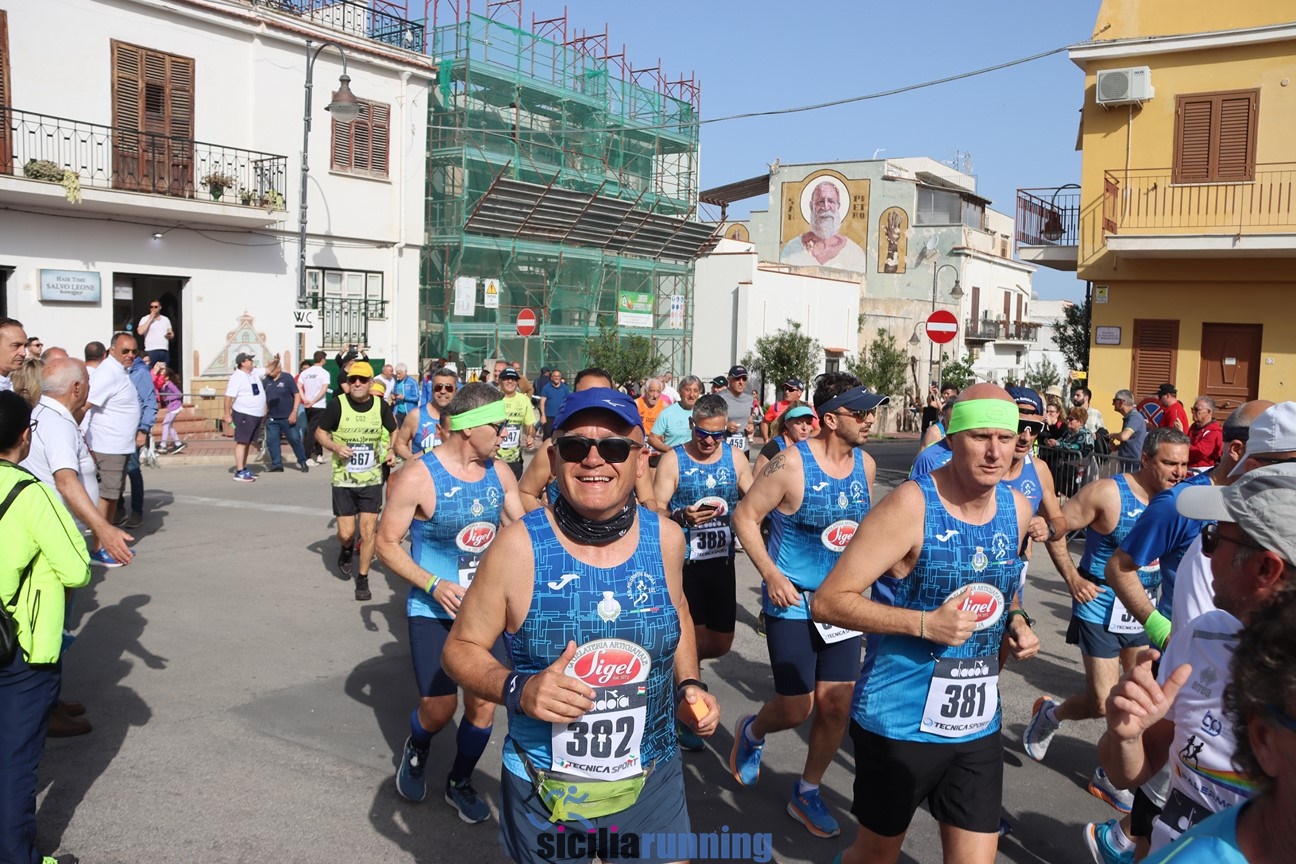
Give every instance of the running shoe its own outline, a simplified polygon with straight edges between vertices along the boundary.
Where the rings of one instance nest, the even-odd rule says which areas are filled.
[[[702,738],[682,723],[677,720],[675,725],[678,743],[680,748],[685,751],[692,752],[699,752],[705,750],[705,742]]]
[[[745,715],[739,719],[735,729],[733,746],[730,761],[731,773],[740,784],[746,786],[754,786],[759,777],[760,765],[764,742],[753,746],[746,738],[746,731],[754,721],[756,715]]]
[[[1044,759],[1052,739],[1060,725],[1059,722],[1049,720],[1046,715],[1046,709],[1058,707],[1056,703],[1049,697],[1040,696],[1035,702],[1032,711],[1032,716],[1023,733],[1023,744],[1026,754],[1035,761],[1040,762]]]
[[[470,824],[480,823],[488,819],[491,814],[490,806],[479,798],[468,778],[455,782],[447,779],[445,800],[455,808],[461,820]]]
[[[355,579],[355,588],[354,595],[356,601],[363,602],[373,599],[369,587],[367,575],[357,575]]]
[[[1096,768],[1088,787],[1089,794],[1107,803],[1115,809],[1124,814],[1131,813],[1134,796],[1133,791],[1117,789],[1106,774],[1103,768],[1100,766]]]
[[[412,744],[412,738],[407,738],[403,750],[402,759],[396,777],[397,792],[404,798],[413,802],[421,802],[426,796],[425,770],[428,751],[419,749]]]
[[[337,561],[338,566],[343,575],[350,578],[352,570],[352,562],[354,551],[352,547],[349,545],[342,549],[339,553]]]
[[[799,793],[799,782],[794,787],[792,798],[786,807],[789,815],[804,826],[812,835],[823,838],[836,837],[840,832],[839,824],[831,815],[823,803],[818,789],[804,794]]]
[[[92,561],[108,568],[117,568],[123,566],[122,562],[117,562],[105,549],[101,548],[92,552],[90,556]]]
[[[250,469],[245,468],[245,469],[236,472],[232,478],[237,482],[255,482],[255,477]]]
[[[1083,832],[1086,845],[1090,852],[1095,864],[1133,864],[1134,858],[1134,848],[1123,851],[1117,851],[1110,838],[1112,831],[1118,828],[1118,820],[1110,820],[1103,823],[1090,823],[1086,825]]]
[[[183,441],[173,444],[169,452],[171,456],[172,455],[177,454],[187,446]]]

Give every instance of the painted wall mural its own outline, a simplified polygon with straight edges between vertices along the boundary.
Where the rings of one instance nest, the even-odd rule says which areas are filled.
[[[830,267],[860,272],[867,271],[866,249],[868,241],[870,180],[849,180],[836,171],[818,171],[802,181],[782,184],[782,220],[780,262],[793,265]]]

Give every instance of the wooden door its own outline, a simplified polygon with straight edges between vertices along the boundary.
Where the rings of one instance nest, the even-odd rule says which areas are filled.
[[[1259,324],[1208,324],[1203,324],[1199,393],[1212,397],[1216,401],[1215,418],[1222,421],[1236,408],[1243,403],[1257,398],[1263,326]]]
[[[1135,319],[1133,323],[1133,350],[1130,389],[1137,400],[1150,396],[1155,396],[1162,383],[1175,383],[1177,360],[1179,321],[1172,320]]]

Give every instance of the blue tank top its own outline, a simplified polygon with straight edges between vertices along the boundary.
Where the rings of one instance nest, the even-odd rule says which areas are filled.
[[[697,526],[684,526],[688,545],[686,557],[690,562],[733,556],[734,550],[731,515],[738,502],[738,487],[732,447],[722,443],[720,459],[713,463],[701,463],[694,460],[687,452],[684,444],[673,448],[677,457],[679,477],[676,490],[669,503],[669,509],[673,511],[700,503],[717,506],[718,510],[716,518]]]
[[[468,587],[477,568],[478,562],[497,533],[505,494],[492,460],[485,462],[485,475],[480,481],[468,482],[455,477],[448,472],[432,450],[420,458],[431,476],[437,497],[433,518],[429,520],[413,519],[410,530],[412,541],[411,555],[416,564],[431,574]],[[407,602],[407,614],[411,617],[430,617],[448,620],[453,618],[442,605],[422,588],[411,586]]]
[[[679,619],[669,596],[662,559],[659,518],[653,511],[638,507],[639,545],[624,563],[603,569],[578,561],[562,547],[543,507],[523,517],[532,546],[535,572],[531,605],[519,630],[505,639],[516,672],[538,673],[553,663],[571,640],[580,646],[568,672],[596,689],[595,708],[571,724],[551,724],[523,715],[510,715],[508,739],[503,748],[503,765],[517,776],[529,777],[516,748],[521,747],[535,768],[578,778],[614,780],[637,775],[648,765],[673,759],[678,753],[674,724],[674,656],[680,635]]]
[[[970,740],[999,732],[1000,718],[998,703],[998,652],[1011,599],[1017,589],[1021,566],[1018,556],[1019,529],[1013,493],[1003,482],[995,487],[995,514],[985,525],[973,525],[957,519],[944,508],[930,474],[915,479],[925,499],[924,541],[916,566],[906,578],[894,580],[893,606],[930,612],[938,608],[956,591],[966,590],[965,607],[977,611],[981,628],[957,648],[898,633],[869,637],[863,671],[855,689],[851,716],[866,730],[891,739],[935,743]]]
[[[1105,585],[1105,568],[1111,556],[1148,506],[1134,495],[1124,474],[1118,474],[1113,478],[1118,488],[1120,499],[1120,513],[1118,522],[1113,532],[1103,535],[1091,527],[1086,530],[1084,550],[1077,569],[1083,574],[1087,574],[1097,582]],[[1082,604],[1073,601],[1073,612],[1080,620],[1100,624],[1109,624],[1116,598],[1113,590],[1102,591],[1093,601]],[[1149,593],[1154,592],[1160,581],[1160,567],[1158,562],[1138,570],[1140,580]],[[1138,626],[1137,631],[1142,633],[1142,628]]]
[[[827,475],[816,460],[807,440],[795,444],[802,460],[804,479],[803,500],[798,510],[790,515],[772,510],[768,552],[780,571],[801,591],[816,591],[853,535],[858,524],[870,510],[870,500],[862,450],[853,450],[853,469],[846,478],[838,479]],[[779,618],[806,620],[809,616],[808,604],[783,608],[771,603],[762,583],[762,604],[766,615]]]
[[[1034,456],[1028,452],[1024,457],[1021,473],[1015,479],[1003,481],[1006,485],[1020,492],[1027,498],[1031,505],[1031,513],[1037,512],[1043,498],[1043,492],[1037,468],[1034,464]]]
[[[419,407],[419,422],[415,433],[410,443],[411,451],[417,454],[430,451],[441,443],[439,436],[439,419],[432,418],[425,404]]]

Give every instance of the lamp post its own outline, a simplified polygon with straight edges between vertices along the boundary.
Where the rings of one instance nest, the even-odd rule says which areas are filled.
[[[335,47],[342,59],[342,73],[339,77],[339,89],[332,93],[330,102],[326,107],[334,119],[342,123],[349,123],[359,116],[360,105],[350,88],[350,78],[347,73],[347,58],[341,46],[332,42],[324,42],[315,47],[313,41],[307,40],[305,45],[307,61],[305,83],[304,112],[299,195],[298,278],[296,304],[297,309],[307,309],[306,250],[307,218],[308,213],[307,196],[309,168],[309,141],[312,124],[311,109],[313,85],[313,66],[320,53],[327,47]],[[300,359],[305,353],[305,336],[303,332],[299,337],[298,354]]]
[[[1040,236],[1051,243],[1055,243],[1065,236],[1065,228],[1061,216],[1055,208],[1056,198],[1062,190],[1071,188],[1080,189],[1081,185],[1074,183],[1068,183],[1056,188],[1051,198]]]
[[[959,269],[954,265],[946,263],[934,266],[931,302],[931,310],[934,314],[936,310],[938,291],[938,276],[942,270],[947,268],[955,271],[955,280],[950,292],[950,297],[956,301],[962,298],[964,293],[961,287],[959,279]],[[929,349],[929,379],[931,374],[932,362],[936,363],[937,370],[936,381],[939,389],[941,378],[941,369],[943,357],[939,360],[934,359],[935,349],[935,342],[930,342]]]

